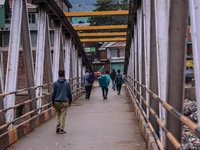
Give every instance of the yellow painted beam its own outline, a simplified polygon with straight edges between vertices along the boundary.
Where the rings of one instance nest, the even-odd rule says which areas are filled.
[[[127,25],[112,25],[108,26],[94,26],[80,27],[74,27],[75,30],[99,30],[114,29],[126,29],[127,27]]]
[[[65,16],[70,17],[82,17],[97,16],[106,16],[113,15],[111,16],[120,15],[128,15],[129,13],[129,11],[127,10],[123,10],[119,11],[101,11],[87,12],[69,12],[65,13],[64,12]]]
[[[126,41],[126,38],[98,38],[96,39],[80,39],[81,42],[112,42],[117,41],[115,42],[120,41]]]
[[[78,33],[78,36],[81,37],[87,37],[90,36],[88,37],[99,36],[126,36],[127,34],[127,32],[108,32],[106,33]]]

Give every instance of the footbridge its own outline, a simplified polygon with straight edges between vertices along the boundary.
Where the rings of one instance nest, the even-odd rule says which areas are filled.
[[[197,108],[197,117],[200,121],[200,92],[198,91],[200,87],[200,46],[198,41],[200,40],[200,25],[199,21],[200,11],[200,2],[197,0],[187,0],[183,1],[173,0],[129,0],[129,10],[94,12],[85,12],[77,13],[63,12],[54,0],[33,0],[34,4],[31,8],[37,8],[37,20],[38,24],[37,31],[37,43],[34,48],[31,41],[30,18],[28,11],[30,4],[25,0],[13,0],[9,36],[9,43],[7,49],[0,44],[0,49],[3,54],[0,64],[0,150],[37,149],[68,149],[73,150],[84,149],[99,150],[126,149],[135,150],[139,149],[162,150],[186,149],[183,145],[183,125],[186,125],[197,140],[200,136],[200,128],[199,123],[195,123],[183,114],[184,102],[184,97],[186,50],[187,25],[191,23],[192,49],[194,63],[196,96]],[[125,41],[126,45],[124,69],[124,82],[121,95],[117,95],[117,92],[111,89],[111,84],[109,87],[108,99],[104,100],[98,82],[94,82],[91,95],[90,100],[86,99],[82,90],[82,79],[86,69],[94,70],[87,57],[83,47],[84,44],[90,42],[113,42],[115,41]],[[68,110],[66,122],[66,129],[67,133],[62,135],[55,132],[56,125],[55,112],[50,99],[53,82],[58,79],[58,72],[60,69],[65,70],[65,77],[70,83],[73,96],[73,104]],[[80,16],[88,17],[91,16],[115,16],[117,15],[128,16],[127,24],[119,25],[113,25],[78,27],[73,27],[70,18]],[[1,35],[5,34],[6,31],[1,30]],[[124,28],[126,32],[120,31]],[[114,29],[114,33],[110,31]],[[20,67],[23,63],[24,67]]]

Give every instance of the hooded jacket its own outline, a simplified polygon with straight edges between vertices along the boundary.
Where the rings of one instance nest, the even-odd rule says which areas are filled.
[[[67,81],[65,81],[67,80],[63,78],[59,78],[55,83],[54,81],[53,88],[53,89],[51,97],[52,103],[55,104],[55,102],[69,102],[70,105],[72,101],[72,94],[69,82]]]

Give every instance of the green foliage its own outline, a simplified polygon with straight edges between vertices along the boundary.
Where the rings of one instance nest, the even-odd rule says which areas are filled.
[[[93,5],[97,8],[92,11],[109,11],[124,10],[128,10],[129,8],[129,1],[127,0],[97,0],[95,5],[94,3]],[[93,16],[88,19],[88,21],[93,27],[93,25],[97,26],[106,25],[122,25],[127,24],[127,20],[128,20],[127,16]]]

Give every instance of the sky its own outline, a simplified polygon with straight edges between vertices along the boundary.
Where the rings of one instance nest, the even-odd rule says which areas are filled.
[[[94,10],[96,8],[91,4],[95,4],[96,2],[96,0],[69,0],[70,4],[71,2],[72,8],[71,7],[70,12],[90,12]],[[86,17],[76,17],[74,18],[73,16],[72,20],[73,24],[77,24],[80,20],[81,21],[86,23],[88,18]]]
[[[69,0],[69,1],[72,5],[73,6],[72,9],[69,10],[72,12],[84,12],[93,11],[94,8],[95,10],[95,7],[91,4],[95,4],[96,2],[96,0]]]

